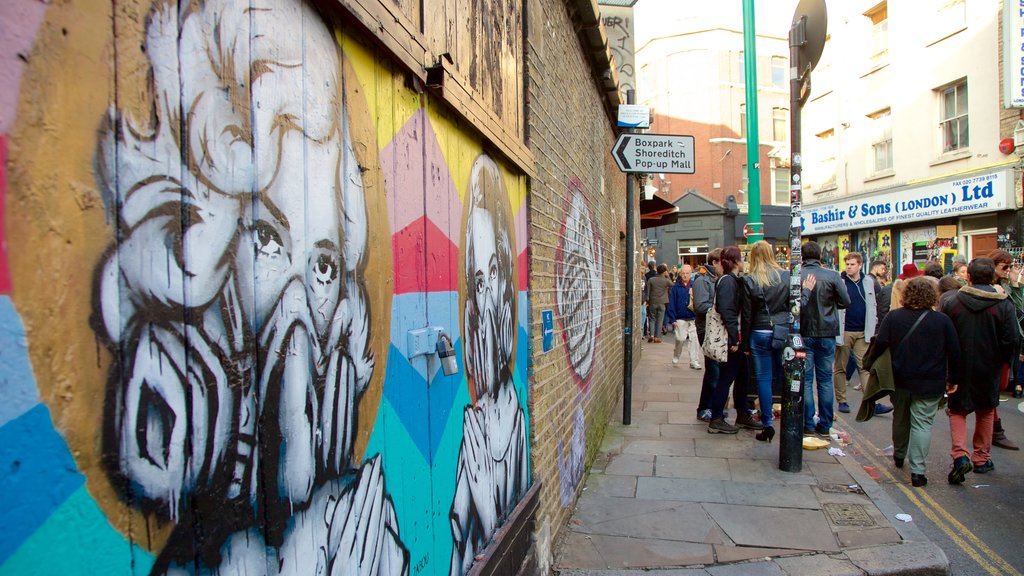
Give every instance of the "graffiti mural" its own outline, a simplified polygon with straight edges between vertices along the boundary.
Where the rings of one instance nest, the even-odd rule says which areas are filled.
[[[560,498],[563,506],[568,505],[574,498],[577,485],[582,478],[586,453],[586,437],[583,404],[588,395],[595,365],[597,344],[601,326],[603,289],[602,280],[602,255],[596,227],[579,178],[572,178],[567,185],[566,207],[555,255],[555,299],[566,355],[573,378],[580,389],[575,398],[570,440],[567,447],[560,438],[557,449],[557,463],[560,476]]]
[[[16,100],[22,116],[1,118],[14,132],[0,137],[0,201],[8,228],[0,228],[0,365],[8,369],[0,386],[0,546],[0,575],[37,573],[212,574],[464,574],[493,539],[530,486],[526,176],[485,152],[478,133],[443,104],[414,89],[394,62],[302,0],[159,0],[113,6],[109,0],[82,0],[82,7],[14,0],[29,6],[24,44],[23,88],[0,86],[0,104]],[[462,371],[445,376],[435,356],[410,349],[409,334],[429,326],[450,335]],[[73,110],[61,99],[40,94],[77,94]],[[51,267],[38,265],[42,252],[54,254]],[[10,260],[10,285],[3,273],[4,256]]]
[[[104,445],[115,484],[129,486],[127,498],[177,524],[154,570],[241,573],[273,561],[280,573],[406,574],[409,562],[378,456],[359,466],[353,458],[356,405],[376,366],[369,344],[371,316],[363,273],[368,252],[364,189],[341,92],[340,53],[331,33],[308,5],[287,0],[262,0],[258,11],[247,2],[213,1],[158,5],[149,20],[145,45],[153,70],[154,111],[150,125],[137,125],[115,108],[98,147],[100,186],[122,232],[98,268],[96,329],[118,360],[111,370]],[[197,518],[218,520],[196,529]],[[313,542],[318,555],[306,551]]]
[[[508,213],[507,196],[498,167],[485,155],[476,160],[471,173],[466,224],[463,271],[466,288],[463,310],[463,326],[465,363],[473,404],[464,408],[463,438],[458,460],[456,490],[451,509],[451,525],[454,542],[451,573],[459,573],[470,566],[476,553],[487,543],[504,517],[508,515],[528,488],[527,445],[525,416],[513,383],[513,367],[516,332],[516,282],[512,222]]]
[[[592,216],[583,193],[580,181],[574,177],[569,183],[566,215],[562,222],[555,258],[555,298],[564,341],[574,379],[583,391],[588,390],[594,366],[596,346],[601,324],[602,290],[602,256]]]
[[[583,393],[579,392],[576,397],[572,421],[571,438],[567,448],[563,441],[559,440],[556,453],[559,476],[560,500],[563,507],[571,504],[574,500],[577,486],[582,478],[585,466],[586,446],[585,417],[583,409]]]

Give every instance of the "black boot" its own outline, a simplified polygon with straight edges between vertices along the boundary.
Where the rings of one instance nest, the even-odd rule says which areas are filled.
[[[1004,430],[1001,424],[1001,419],[997,418],[994,423],[992,442],[993,445],[1004,449],[1016,451],[1020,449],[1019,446],[1007,438]]]

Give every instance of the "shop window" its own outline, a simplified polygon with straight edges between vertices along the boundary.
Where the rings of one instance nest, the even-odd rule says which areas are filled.
[[[747,122],[745,104],[741,104],[739,112],[739,132],[740,138],[746,139],[747,135]]]
[[[966,149],[969,144],[968,99],[968,92],[966,80],[961,80],[955,84],[939,89],[940,105],[940,124],[943,153]]]

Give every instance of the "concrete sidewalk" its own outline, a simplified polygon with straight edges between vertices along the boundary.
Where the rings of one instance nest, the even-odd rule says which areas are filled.
[[[770,444],[756,441],[753,431],[742,430],[736,435],[708,434],[706,424],[695,419],[703,372],[689,368],[685,349],[677,367],[671,364],[673,343],[669,335],[662,344],[643,344],[643,359],[633,376],[632,423],[623,427],[621,403],[614,413],[601,449],[585,481],[585,487],[556,552],[554,570],[562,576],[641,574],[644,569],[667,575],[876,575],[889,574],[948,575],[949,563],[943,551],[928,540],[915,525],[894,518],[902,511],[851,456],[831,456],[826,449],[803,452],[802,472],[790,473],[778,470],[779,436]],[[832,431],[841,431],[847,425],[839,419]],[[729,422],[736,416],[730,406]]]

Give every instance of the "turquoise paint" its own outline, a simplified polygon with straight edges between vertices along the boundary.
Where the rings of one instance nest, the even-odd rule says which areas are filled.
[[[0,428],[0,528],[0,562],[4,561],[83,485],[85,478],[79,473],[66,443],[54,427],[47,406],[40,404]]]
[[[70,496],[49,518],[0,568],[0,576],[21,576],[29,574],[41,576],[106,575],[146,575],[151,571],[154,561],[154,556],[127,540],[111,526],[103,513],[85,488],[81,487]]]

